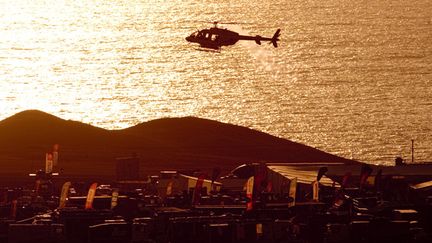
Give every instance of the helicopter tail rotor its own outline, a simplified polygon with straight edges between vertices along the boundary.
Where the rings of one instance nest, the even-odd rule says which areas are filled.
[[[280,41],[279,36],[280,38],[280,33],[281,29],[277,29],[277,30],[273,36],[271,40],[271,42],[275,48],[278,47],[277,41]]]

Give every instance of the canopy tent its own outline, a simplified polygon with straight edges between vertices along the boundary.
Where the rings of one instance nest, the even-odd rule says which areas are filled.
[[[297,178],[297,183],[310,184],[316,180],[317,180],[318,171],[319,171],[321,167],[326,166],[326,164],[311,164],[313,165],[307,164],[303,165],[273,164],[268,164],[267,166],[269,170],[279,174],[284,177],[290,180]],[[333,186],[333,184],[340,185],[324,175],[323,175],[319,182],[325,186]]]

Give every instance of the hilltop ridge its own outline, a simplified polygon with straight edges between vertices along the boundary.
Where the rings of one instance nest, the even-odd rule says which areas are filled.
[[[196,117],[168,118],[163,118],[142,123],[128,128],[117,130],[109,130],[74,121],[66,120],[38,110],[28,110],[16,114],[0,122],[0,164],[4,168],[1,173],[27,173],[43,167],[44,161],[44,154],[50,150],[53,144],[60,144],[60,166],[68,174],[84,175],[113,176],[115,169],[115,158],[125,156],[136,155],[141,158],[141,174],[150,174],[165,169],[195,169],[210,170],[216,166],[226,171],[230,170],[242,163],[263,161],[270,162],[336,162],[355,163],[357,162],[333,155],[305,145],[280,138],[248,128]]]

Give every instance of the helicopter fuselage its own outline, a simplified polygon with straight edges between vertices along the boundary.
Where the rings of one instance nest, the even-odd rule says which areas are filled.
[[[194,32],[189,36],[185,39],[190,42],[199,43],[201,46],[209,48],[218,49],[222,46],[227,46],[236,44],[239,40],[239,34],[235,32],[226,29],[214,28],[210,28]]]
[[[277,30],[275,34],[272,38],[262,37],[258,35],[256,36],[252,36],[240,35],[239,33],[226,29],[216,27],[212,27],[194,32],[190,36],[186,37],[187,41],[200,44],[200,46],[207,48],[215,49],[219,49],[223,46],[227,46],[236,44],[240,40],[253,40],[260,45],[262,41],[268,41],[272,42],[275,47],[277,47],[277,41],[279,41],[279,37],[280,29]]]

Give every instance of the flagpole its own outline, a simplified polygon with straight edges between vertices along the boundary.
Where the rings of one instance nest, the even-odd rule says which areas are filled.
[[[410,163],[414,164],[414,139],[411,140],[411,146],[412,144],[411,148],[412,158],[412,162]]]

